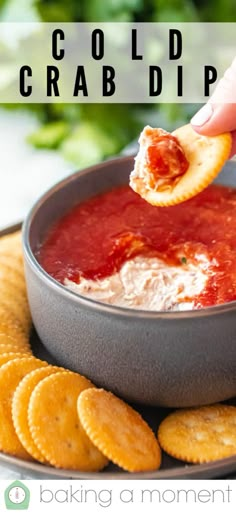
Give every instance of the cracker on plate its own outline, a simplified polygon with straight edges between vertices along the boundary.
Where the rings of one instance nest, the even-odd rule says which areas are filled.
[[[24,357],[33,357],[29,354],[31,353],[23,352],[14,352],[10,351],[12,352],[7,352],[0,354],[0,367],[7,363],[8,362],[14,359],[16,359]]]
[[[180,460],[192,463],[202,463],[222,459],[236,454],[236,407],[222,404],[215,404],[215,405],[199,407],[200,408],[178,410],[166,417],[159,426],[158,433],[158,437],[161,447],[170,455]]]
[[[0,330],[0,345],[4,344],[5,345],[14,345],[21,349],[22,347],[25,348],[31,349],[31,346],[30,346],[28,337],[24,334],[20,336],[15,334],[10,331],[10,333],[6,330]]]
[[[19,384],[14,392],[12,404],[12,414],[14,427],[18,437],[26,451],[35,459],[43,463],[48,463],[46,459],[37,447],[32,437],[28,423],[28,408],[31,395],[34,389],[41,380],[58,371],[62,371],[63,369],[58,367],[49,365],[32,371],[25,376]]]
[[[108,461],[106,457],[95,447],[88,437],[83,428],[78,417],[77,410],[77,400],[80,393],[93,385],[89,380],[78,374],[66,370],[65,372],[55,373],[40,381],[33,391],[30,399],[28,412],[29,426],[30,432],[37,448],[50,464],[58,468],[86,471],[98,471],[104,468]]]
[[[0,335],[0,356],[7,353],[23,353],[32,354],[31,350],[30,345],[19,343],[18,344],[11,342],[13,343],[7,342],[9,343],[2,343],[2,340]],[[5,337],[5,341],[8,341],[7,337]]]
[[[19,440],[15,431],[12,419],[12,400],[15,389],[26,374],[33,370],[47,365],[47,363],[33,357],[23,357],[21,358],[14,359],[1,366],[0,371],[0,423],[1,421],[0,430],[0,450],[8,454],[27,460],[32,459],[26,451]]]
[[[88,436],[97,448],[114,463],[126,470],[132,472],[154,470],[159,468],[161,463],[161,450],[153,432],[146,422],[143,419],[140,414],[123,401],[110,392],[100,389],[93,388],[83,391],[79,396],[77,405],[80,420]]]
[[[5,236],[0,237],[0,254],[9,253],[14,256],[21,257],[22,255],[22,235],[20,230]]]

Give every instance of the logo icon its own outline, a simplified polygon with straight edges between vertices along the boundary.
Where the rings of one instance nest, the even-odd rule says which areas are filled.
[[[28,509],[30,500],[30,492],[27,486],[25,485],[21,482],[17,480],[16,480],[7,487],[4,493],[5,502],[6,508],[11,510],[12,509],[16,510],[19,509]]]

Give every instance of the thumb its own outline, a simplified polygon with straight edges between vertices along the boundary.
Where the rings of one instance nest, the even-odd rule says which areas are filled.
[[[210,100],[196,114],[191,121],[194,130],[200,134],[208,136],[214,136],[228,131],[232,132],[233,140],[233,145],[231,155],[236,151],[236,103],[236,58],[235,58],[229,69],[225,73],[223,78],[219,82]]]

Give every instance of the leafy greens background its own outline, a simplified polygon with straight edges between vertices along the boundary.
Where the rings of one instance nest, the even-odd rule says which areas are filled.
[[[131,141],[136,139],[143,126],[148,124],[170,130],[187,121],[199,106],[180,104],[160,104],[156,103],[151,105],[93,104],[70,104],[6,105],[10,109],[27,109],[35,112],[41,121],[41,128],[28,137],[28,141],[33,145],[40,148],[58,149],[65,158],[80,168],[100,161],[108,156],[116,154]],[[108,21],[131,22],[191,22],[195,21],[216,22],[233,22],[236,18],[236,0],[0,0],[0,20],[7,21],[30,21],[41,20],[47,22],[104,22]]]

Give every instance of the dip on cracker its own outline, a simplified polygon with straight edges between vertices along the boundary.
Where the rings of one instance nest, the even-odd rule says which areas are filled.
[[[232,140],[230,133],[226,133],[212,137],[208,137],[197,134],[190,125],[185,125],[172,133],[148,126],[143,129],[139,139],[140,148],[135,160],[134,168],[130,176],[130,187],[149,203],[156,206],[168,206],[178,204],[194,196],[208,186],[219,173],[231,150]]]

